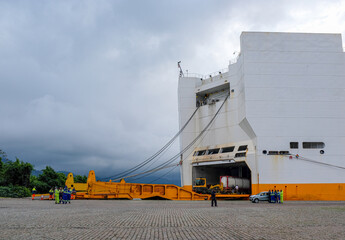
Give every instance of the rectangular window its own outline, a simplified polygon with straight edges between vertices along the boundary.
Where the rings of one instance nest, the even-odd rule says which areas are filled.
[[[206,154],[206,150],[201,150],[197,152],[196,156],[201,156]]]
[[[201,186],[205,185],[205,179],[201,178],[195,180],[195,185],[197,186]]]
[[[290,142],[290,149],[298,149],[299,148],[298,143],[299,142]]]
[[[247,145],[241,145],[243,146],[239,146],[238,151],[246,151],[247,149]]]
[[[224,153],[233,152],[235,147],[233,146],[229,147],[222,148],[222,153]]]
[[[217,154],[219,153],[220,148],[215,148],[217,149],[209,149],[208,151],[208,155]]]
[[[235,158],[240,157],[245,157],[246,155],[246,153],[244,152],[240,153],[236,153],[235,155]]]
[[[326,145],[322,142],[303,142],[303,148],[306,149],[318,149],[326,147],[324,146]]]

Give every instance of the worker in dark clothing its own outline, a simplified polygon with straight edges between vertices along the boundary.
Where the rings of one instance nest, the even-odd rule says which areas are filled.
[[[277,203],[277,191],[275,190],[273,194],[274,194],[274,203]]]
[[[59,192],[59,201],[60,199],[59,203],[63,203],[63,191],[62,187],[60,187]]]
[[[67,204],[68,198],[68,190],[66,186],[65,187],[62,194],[62,202],[63,204]]]
[[[76,194],[76,190],[77,189],[73,188],[72,193],[72,198],[74,201]]]
[[[211,196],[211,206],[212,208],[214,203],[216,208],[217,207],[217,203],[215,191],[213,190],[212,189]]]
[[[271,202],[271,190],[269,190],[268,193],[268,200],[270,204]]]
[[[67,203],[71,203],[70,199],[71,200],[72,189],[71,188],[67,188],[67,199],[66,203],[69,202]]]
[[[271,203],[275,203],[275,197],[274,192],[272,189],[270,197],[271,199]]]

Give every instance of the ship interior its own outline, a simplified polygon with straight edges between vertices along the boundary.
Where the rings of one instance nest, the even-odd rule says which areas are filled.
[[[235,163],[224,163],[220,164],[204,163],[210,165],[194,165],[192,170],[193,184],[194,186],[196,178],[206,178],[206,184],[209,188],[214,185],[220,184],[220,176],[230,176],[234,177],[248,179],[251,183],[251,172],[248,166],[245,162],[237,162]],[[251,187],[248,189],[241,189],[241,185],[239,191],[246,194],[251,194]],[[228,187],[232,188],[235,186],[230,186]]]

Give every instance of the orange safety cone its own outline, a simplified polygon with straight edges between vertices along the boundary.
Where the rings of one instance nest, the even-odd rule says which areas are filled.
[[[34,200],[35,196],[35,194],[32,194],[32,200]]]

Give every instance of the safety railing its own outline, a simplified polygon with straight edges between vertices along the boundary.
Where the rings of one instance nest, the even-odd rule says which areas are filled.
[[[210,78],[212,78],[222,74],[223,73],[228,72],[228,68],[224,68],[218,71],[214,72],[213,72],[207,75],[200,74],[196,73],[189,73],[187,69],[186,72],[185,70],[184,77],[194,77],[199,78],[203,80]]]

